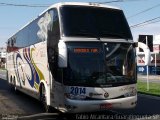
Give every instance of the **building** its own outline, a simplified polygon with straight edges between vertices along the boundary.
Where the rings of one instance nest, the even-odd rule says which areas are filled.
[[[142,42],[148,45],[150,49],[151,53],[151,63],[148,67],[148,73],[152,75],[157,74],[155,75],[160,75],[160,35],[156,35],[151,38],[153,39],[147,39],[147,38],[146,36],[144,40],[144,37],[143,40],[139,40],[139,42]],[[145,58],[144,52],[138,49],[137,50],[137,70],[138,74],[147,74],[147,66],[145,66],[144,58]]]
[[[3,68],[5,67],[6,59],[6,48],[2,47],[0,49],[0,67]]]

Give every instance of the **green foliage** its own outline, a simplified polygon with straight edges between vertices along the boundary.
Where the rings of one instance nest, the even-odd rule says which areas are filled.
[[[151,83],[150,81],[149,86],[149,91],[147,91],[147,82],[143,82],[139,81],[138,80],[137,85],[138,92],[152,95],[159,96],[160,96],[160,83]]]

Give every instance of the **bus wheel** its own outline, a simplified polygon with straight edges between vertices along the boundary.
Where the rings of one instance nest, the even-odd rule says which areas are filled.
[[[50,113],[50,106],[47,105],[47,100],[46,91],[44,85],[41,86],[40,100],[42,104],[43,110],[48,113],[49,111]]]
[[[11,89],[12,92],[14,90],[14,86],[12,80],[12,75],[9,80],[9,86]]]

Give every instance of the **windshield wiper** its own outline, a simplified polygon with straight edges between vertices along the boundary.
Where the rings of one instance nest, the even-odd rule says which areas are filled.
[[[128,39],[122,34],[109,32],[107,31],[102,31],[101,34],[103,36],[112,37],[121,38]]]
[[[75,35],[89,37],[93,37],[98,39],[96,40],[100,40],[100,36],[97,34],[91,33],[93,32],[89,32],[86,30],[80,30],[77,32],[72,34],[74,34]]]

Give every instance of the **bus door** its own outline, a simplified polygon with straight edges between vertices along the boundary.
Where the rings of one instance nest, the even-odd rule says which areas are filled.
[[[64,109],[63,109],[65,105],[64,104],[64,91],[65,89],[63,83],[63,69],[59,69],[57,70],[58,74],[57,79],[53,81],[53,86],[54,86],[53,90],[54,96],[54,106],[58,109],[62,111],[64,111]]]
[[[52,78],[51,85],[52,89],[51,90],[51,105],[57,109],[62,110],[64,107],[64,92],[63,77],[63,70],[64,68],[60,65],[59,64],[59,55],[60,57],[58,50],[57,52],[58,48],[57,47],[59,46],[54,46],[53,48],[49,48],[48,51],[48,59]]]

